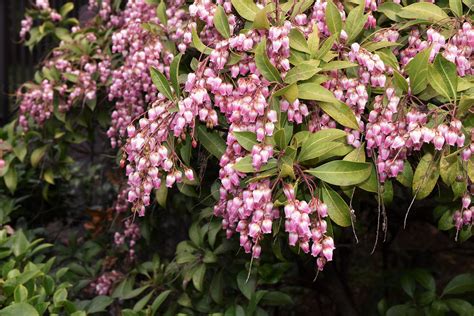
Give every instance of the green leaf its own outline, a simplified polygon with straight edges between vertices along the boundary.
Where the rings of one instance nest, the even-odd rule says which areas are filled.
[[[203,287],[204,278],[206,270],[206,264],[202,263],[203,264],[200,264],[194,273],[192,277],[193,284],[196,289],[201,292]]]
[[[169,295],[171,292],[171,290],[168,290],[161,292],[157,297],[152,304],[151,308],[152,312],[152,315],[155,315],[157,311]]]
[[[458,160],[456,155],[452,156],[445,156],[443,155],[440,160],[440,175],[444,183],[445,183],[449,186],[450,185],[455,181],[456,177],[459,173],[462,173],[462,171],[458,170]]]
[[[255,62],[257,67],[260,72],[268,81],[273,82],[281,82],[280,74],[276,67],[271,63],[267,55],[266,50],[266,40],[265,38],[257,45],[255,53]]]
[[[397,22],[401,20],[398,14],[402,9],[402,5],[392,2],[386,2],[382,3],[378,6],[377,11],[382,13],[386,15],[387,17],[393,21]]]
[[[256,134],[252,132],[248,131],[234,131],[232,132],[237,141],[244,149],[248,151],[252,151],[253,146],[258,143],[257,142]]]
[[[404,290],[406,294],[410,296],[413,299],[416,287],[416,285],[415,280],[409,274],[405,274],[401,277],[400,281],[402,289]]]
[[[385,41],[381,41],[379,42],[369,42],[363,45],[362,47],[371,52],[375,52],[376,51],[384,48],[397,46],[401,46],[401,44],[395,42]]]
[[[463,14],[462,1],[460,0],[449,0],[449,5],[450,9],[454,12],[457,17],[461,17]]]
[[[467,274],[462,274],[455,277],[446,285],[443,291],[441,296],[455,294],[461,294],[474,291],[474,274],[472,273],[465,273]]]
[[[429,59],[431,48],[430,46],[424,50],[420,52],[407,64],[406,69],[410,79],[410,86],[413,94],[418,94],[426,88],[427,84],[427,76]]]
[[[282,292],[276,291],[269,291],[271,292],[266,292],[263,296],[261,300],[261,303],[266,305],[273,306],[284,306],[293,305],[294,303],[291,297],[287,294]]]
[[[393,82],[396,88],[402,92],[403,93],[407,93],[409,88],[407,80],[397,71],[394,71],[393,76]]]
[[[66,15],[74,9],[74,4],[71,2],[67,2],[60,8],[59,12],[60,14],[63,18],[67,16]]]
[[[202,53],[207,55],[211,54],[212,50],[212,49],[203,44],[198,34],[197,33],[196,28],[192,28],[192,41],[195,48]]]
[[[14,293],[14,299],[15,303],[19,303],[24,302],[28,299],[28,291],[26,287],[21,284],[20,284],[15,288]]]
[[[259,11],[260,10],[256,5],[253,0],[231,0],[232,5],[238,13],[240,16],[249,21],[254,21],[256,15]]]
[[[179,75],[179,68],[182,55],[182,53],[180,53],[174,57],[172,62],[170,66],[170,78],[174,89],[177,96],[180,96],[180,92]]]
[[[67,298],[68,294],[66,289],[65,288],[61,288],[57,290],[56,290],[53,296],[53,301],[55,305],[57,305],[67,300]]]
[[[363,143],[360,147],[356,148],[353,150],[342,159],[346,161],[359,162],[366,162],[365,147]]]
[[[289,43],[291,48],[295,49],[295,50],[310,54],[310,51],[305,37],[303,33],[301,33],[298,29],[294,28],[290,30],[289,37],[290,42]]]
[[[167,20],[166,9],[166,1],[162,0],[159,4],[156,9],[156,14],[160,21],[162,25],[167,25],[168,19]]]
[[[168,187],[167,189],[166,185],[162,184],[159,188],[155,190],[155,197],[158,203],[161,207],[166,208],[166,204],[168,192]]]
[[[359,125],[355,116],[354,113],[349,106],[341,102],[334,103],[319,103],[320,108],[337,122],[342,125],[359,131]]]
[[[317,24],[313,24],[312,32],[309,34],[307,42],[308,44],[308,48],[312,57],[316,54],[319,48],[319,44],[320,40],[318,27]]]
[[[154,67],[150,67],[150,72],[151,78],[153,83],[160,93],[161,93],[167,98],[170,100],[173,100],[173,94],[167,78],[160,72],[155,68]]]
[[[133,311],[138,312],[143,310],[146,305],[150,300],[153,294],[153,291],[152,291],[147,294],[147,295],[143,297],[134,305],[133,310]]]
[[[255,293],[256,285],[256,279],[252,274],[248,280],[247,279],[247,271],[243,270],[242,269],[237,276],[237,281],[238,287],[242,293],[246,298],[250,300],[252,296],[253,293]]]
[[[467,301],[461,299],[457,299],[453,298],[454,299],[450,299],[444,300],[448,305],[450,309],[458,314],[458,315],[463,316],[467,316],[472,315],[474,311],[474,307]]]
[[[433,66],[442,78],[444,86],[446,87],[447,93],[447,97],[452,100],[456,100],[457,90],[457,76],[456,65],[448,60],[440,54],[437,54],[434,60]]]
[[[330,50],[334,44],[334,43],[338,37],[338,35],[337,34],[333,34],[325,40],[319,49],[314,55],[314,59],[322,59]]]
[[[3,178],[6,186],[11,193],[14,193],[17,187],[18,179],[16,169],[13,165],[10,165],[10,166],[7,172],[4,176]]]
[[[407,161],[404,162],[404,167],[402,171],[397,177],[396,179],[403,185],[406,187],[410,188],[412,186],[413,180],[413,170],[409,162]]]
[[[437,182],[439,175],[439,168],[438,164],[434,160],[432,153],[426,153],[421,159],[416,169],[414,174],[412,187],[414,195],[416,193],[416,199],[423,199],[427,197],[431,192],[434,188]]]
[[[320,71],[322,69],[318,67],[320,61],[314,60],[311,60],[302,62],[295,67],[289,70],[285,77],[284,82],[290,84],[300,81],[306,80],[310,78]]]
[[[358,66],[359,65],[348,61],[340,60],[337,61],[333,61],[325,64],[321,66],[321,69],[324,71],[336,70],[354,67]]]
[[[212,132],[207,130],[207,128],[203,125],[199,125],[196,129],[198,138],[200,143],[206,148],[206,150],[217,158],[220,159],[224,153],[226,149],[226,145],[224,141],[217,132]]]
[[[239,172],[247,173],[251,173],[255,172],[255,170],[252,164],[252,157],[249,155],[239,159],[233,166],[233,169]]]
[[[37,167],[40,161],[41,161],[49,147],[48,145],[44,145],[44,146],[37,148],[32,152],[30,159],[31,165],[35,168]]]
[[[360,5],[355,8],[349,11],[349,13],[345,22],[345,28],[348,32],[348,36],[347,43],[352,43],[359,35],[362,31],[365,24],[368,18],[368,15],[364,15],[364,6]]]
[[[446,23],[449,21],[449,16],[438,6],[434,4],[426,2],[420,2],[418,3],[414,3],[408,6],[402,8],[400,12],[398,12],[398,16],[408,19],[419,19],[426,20],[431,22]]]
[[[222,270],[217,273],[218,274],[214,274],[213,278],[210,285],[210,295],[211,297],[216,303],[221,304],[223,300],[224,283]]]
[[[0,316],[18,316],[22,315],[33,316],[39,316],[39,315],[35,308],[31,305],[27,303],[23,302],[21,303],[15,303],[0,310]]]
[[[345,186],[355,185],[360,183],[367,179],[370,175],[371,171],[371,165],[367,163],[361,163],[339,160],[335,161],[332,161],[313,169],[305,170],[310,174],[320,179],[325,182],[336,185]]]
[[[304,162],[305,161],[313,159],[318,158],[329,152],[335,148],[343,146],[343,144],[339,142],[324,142],[316,145],[305,147],[303,144],[302,150],[299,156],[298,157],[298,161]]]
[[[269,27],[271,26],[267,16],[268,11],[266,8],[262,8],[255,16],[255,18],[253,22],[253,28],[259,30],[263,30],[271,28]]]
[[[322,190],[322,196],[323,202],[327,205],[328,209],[328,214],[332,221],[338,225],[342,227],[346,227],[351,225],[350,212],[349,206],[347,204],[340,195],[329,186],[324,184],[323,183]]]
[[[54,177],[54,173],[52,169],[49,168],[45,170],[43,174],[43,179],[48,183],[53,185],[55,184]]]
[[[88,308],[87,309],[87,313],[91,314],[94,313],[102,312],[106,311],[106,308],[113,303],[114,299],[108,296],[101,295],[95,297],[92,300]]]
[[[225,38],[227,39],[231,37],[229,24],[226,13],[221,5],[218,5],[216,9],[213,21],[214,25],[219,33]]]
[[[345,138],[348,134],[342,130],[329,128],[330,129],[325,129],[312,133],[305,131],[300,132],[294,135],[294,138],[296,142],[301,144],[302,148],[299,155],[299,159],[301,159],[301,156],[306,156],[312,149],[316,148],[321,145],[335,140]]]
[[[438,229],[442,231],[446,231],[451,229],[455,227],[455,226],[453,222],[453,215],[451,212],[447,211],[441,216],[441,217],[438,222]]]
[[[332,35],[337,34],[338,36],[341,31],[342,27],[342,21],[341,16],[339,10],[332,0],[328,0],[327,3],[325,15],[327,25],[329,30]]]
[[[292,103],[297,99],[298,95],[298,88],[296,84],[297,83],[293,83],[289,85],[276,91],[274,94],[274,96],[284,96],[286,100],[290,103]]]
[[[336,103],[340,102],[333,94],[332,92],[325,88],[317,84],[311,83],[303,83],[298,85],[298,97],[299,99],[319,101],[323,102]]]

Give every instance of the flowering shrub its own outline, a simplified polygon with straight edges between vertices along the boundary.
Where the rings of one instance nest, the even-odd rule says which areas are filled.
[[[472,2],[457,0],[436,4],[429,2],[331,1],[258,1],[246,0],[144,1],[90,1],[88,11],[96,13],[89,20],[80,22],[66,16],[73,7],[68,3],[58,12],[50,8],[48,2],[38,0],[23,22],[20,35],[30,48],[51,33],[61,42],[43,63],[33,82],[25,83],[17,92],[19,118],[5,129],[0,146],[0,173],[11,193],[16,190],[18,179],[17,168],[29,154],[31,167],[41,166],[41,178],[52,186],[56,180],[68,180],[66,169],[73,159],[68,155],[68,145],[80,143],[91,137],[96,129],[106,134],[126,178],[119,187],[115,210],[145,217],[154,203],[167,208],[168,191],[174,187],[189,199],[198,198],[219,218],[228,240],[238,233],[239,244],[252,263],[263,256],[266,239],[283,240],[293,249],[314,256],[314,267],[321,272],[332,259],[337,242],[334,231],[350,225],[356,234],[355,220],[363,210],[353,207],[368,198],[377,203],[375,246],[380,232],[386,236],[390,217],[387,211],[397,189],[411,195],[404,226],[415,200],[427,200],[438,194],[450,199],[436,211],[440,230],[454,230],[456,239],[466,240],[472,235],[474,180],[474,115],[474,29],[472,23]],[[116,232],[114,238],[118,246],[127,244],[129,260],[134,261],[136,241],[140,238],[140,227],[128,219],[122,232]],[[110,294],[113,283],[123,277],[113,269],[101,276],[94,285],[99,295]],[[197,277],[185,275],[200,292],[207,265],[215,262],[205,251],[203,264],[189,268]],[[194,233],[193,245],[177,253],[178,263],[186,264],[194,251],[203,247]],[[189,253],[186,260],[179,260],[182,252]]]

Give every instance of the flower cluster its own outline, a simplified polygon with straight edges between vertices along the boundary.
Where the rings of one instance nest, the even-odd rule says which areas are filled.
[[[467,192],[462,198],[462,205],[461,210],[456,211],[453,216],[453,220],[456,228],[458,231],[462,229],[463,226],[474,225],[474,206],[471,206],[471,195]]]
[[[109,295],[111,290],[113,289],[113,285],[123,278],[123,274],[115,270],[111,270],[113,271],[106,272],[104,273],[93,282],[90,285],[91,289],[92,288],[96,295]]]
[[[116,246],[121,246],[127,243],[128,247],[128,257],[131,261],[135,259],[135,249],[134,249],[138,239],[140,239],[140,230],[139,226],[135,223],[133,223],[131,219],[127,219],[124,223],[124,228],[122,233],[118,232],[115,232],[114,237],[114,241]]]
[[[327,261],[332,261],[333,256],[334,244],[332,237],[326,235],[327,231],[327,221],[324,219],[327,215],[327,205],[314,196],[309,203],[296,199],[295,191],[292,185],[284,185],[283,191],[288,201],[284,208],[285,218],[285,230],[289,235],[289,245],[294,246],[298,243],[299,247],[303,252],[307,253],[311,252],[312,256],[317,257],[317,266],[319,270],[323,270],[324,266]],[[310,248],[310,241],[311,243],[311,251]]]

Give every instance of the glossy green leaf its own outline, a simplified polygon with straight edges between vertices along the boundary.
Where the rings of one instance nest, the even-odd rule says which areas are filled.
[[[202,53],[207,55],[211,54],[212,50],[212,49],[203,44],[198,34],[197,33],[196,28],[192,28],[192,41],[195,48]]]
[[[332,61],[323,65],[320,66],[323,71],[337,70],[342,69],[354,67],[356,67],[359,65],[358,64],[347,61],[342,60],[338,60],[336,61]]]
[[[258,8],[253,0],[231,0],[232,5],[239,14],[240,16],[249,21],[253,21],[254,20],[256,15],[259,11],[260,9]]]
[[[455,277],[447,284],[443,290],[442,295],[442,296],[454,294],[461,294],[474,291],[474,274],[472,273],[465,273],[467,274],[462,274]]]
[[[267,16],[268,11],[266,8],[262,8],[255,16],[255,18],[253,22],[253,27],[254,29],[263,30],[271,28],[269,27],[271,26]]]
[[[427,78],[429,58],[431,50],[431,47],[429,47],[424,50],[420,52],[407,64],[406,69],[410,79],[410,83],[411,89],[413,94],[418,94],[422,92],[426,88],[427,84]]]
[[[404,163],[404,167],[401,173],[399,173],[396,179],[403,185],[406,187],[410,188],[412,186],[413,180],[413,169],[408,161],[405,161]]]
[[[17,316],[21,315],[34,316],[39,316],[39,315],[35,308],[31,305],[25,302],[21,302],[23,303],[15,303],[4,308],[0,310],[0,316]]]
[[[173,100],[173,94],[167,78],[160,72],[155,68],[154,67],[150,67],[150,73],[153,83],[160,93],[161,93],[167,98],[170,100]]]
[[[219,159],[221,158],[225,151],[226,147],[225,141],[222,138],[217,132],[210,131],[203,125],[199,125],[196,129],[199,142],[205,147],[207,151]]]
[[[352,109],[347,105],[339,101],[335,103],[320,103],[318,104],[322,110],[337,122],[342,125],[359,131],[359,125]]]
[[[280,74],[276,67],[271,63],[267,55],[266,50],[266,39],[263,39],[257,46],[255,53],[255,62],[257,67],[260,72],[268,81],[273,82],[281,82]]]
[[[457,17],[461,17],[463,14],[462,1],[460,0],[449,0],[449,6],[451,10],[455,13]]]
[[[446,96],[454,101],[456,99],[457,91],[457,76],[456,65],[448,60],[439,53],[435,58],[433,63],[433,67],[441,77],[443,81],[442,85],[444,86],[447,92]]]
[[[311,55],[311,56],[315,56],[315,55],[319,49],[319,45],[320,41],[319,32],[317,24],[313,24],[312,32],[309,34],[307,42],[308,44],[308,48]]]
[[[203,263],[198,266],[198,268],[194,272],[192,278],[193,284],[196,289],[201,292],[203,288],[204,277],[206,272],[206,264]]]
[[[349,207],[342,197],[328,185],[323,185],[321,190],[322,194],[322,198],[323,202],[327,205],[328,209],[328,214],[332,221],[338,225],[344,227],[351,226],[350,211]]]
[[[32,152],[30,159],[31,164],[35,169],[39,164],[40,162],[43,158],[45,154],[49,147],[49,145],[44,145],[44,146],[37,148]]]
[[[364,15],[364,6],[360,5],[355,8],[349,11],[349,13],[345,22],[345,30],[347,31],[348,35],[347,43],[352,43],[359,35],[361,33],[368,18],[368,15]]]
[[[228,23],[227,15],[221,5],[217,5],[213,20],[214,25],[219,33],[225,38],[230,38],[231,34],[230,33],[229,21]]]
[[[318,158],[329,152],[335,148],[343,146],[343,144],[338,142],[324,142],[313,146],[309,146],[307,147],[303,146],[300,154],[298,157],[298,161],[304,162],[305,161],[313,159]]]
[[[171,290],[168,290],[161,292],[153,302],[151,306],[152,314],[153,315],[155,315],[157,311],[163,303],[167,298],[171,292]]]
[[[449,16],[438,6],[432,3],[424,2],[417,2],[402,8],[399,13],[398,11],[398,16],[409,19],[419,19],[426,20],[431,22],[446,23],[449,21]]]
[[[179,76],[179,72],[180,62],[182,57],[182,53],[180,53],[174,57],[172,62],[170,66],[170,76],[171,82],[176,93],[176,95],[180,96],[180,91]]]
[[[336,185],[345,186],[355,185],[360,183],[367,179],[370,175],[371,171],[371,165],[367,163],[360,163],[340,160],[336,160],[324,164],[318,167],[307,170],[305,171],[310,174],[320,179],[325,182]]]
[[[310,60],[302,62],[298,65],[289,70],[286,75],[284,81],[285,83],[290,84],[300,81],[306,80],[310,78],[320,71],[322,69],[318,67],[320,62],[316,60]]]
[[[11,193],[13,193],[16,191],[18,180],[16,169],[14,166],[10,166],[7,172],[4,176],[3,178],[6,186]]]
[[[310,54],[310,50],[309,49],[308,44],[304,35],[302,32],[295,28],[294,28],[292,29],[291,29],[289,34],[290,46],[292,48],[299,51]]]
[[[402,9],[402,5],[392,2],[383,2],[378,6],[377,11],[382,13],[390,19],[397,22],[401,20],[398,14]]]
[[[156,14],[159,19],[159,21],[162,23],[160,24],[166,25],[168,21],[166,13],[166,1],[162,0],[159,4],[156,9]]]
[[[415,171],[413,179],[412,189],[414,194],[416,194],[416,199],[422,199],[427,197],[431,193],[435,186],[439,177],[439,165],[434,160],[434,156],[430,153],[426,153],[421,159]]]
[[[274,94],[274,96],[284,96],[286,100],[290,103],[292,103],[297,99],[298,95],[298,86],[295,84],[297,83],[293,83],[289,85],[276,91]]]
[[[330,32],[332,35],[337,34],[338,36],[341,31],[342,27],[342,19],[339,10],[332,0],[328,0],[327,3],[326,9],[325,13],[326,23]]]
[[[246,150],[248,151],[252,151],[253,146],[258,143],[257,142],[257,138],[255,133],[248,131],[233,131],[232,133],[236,139],[239,144]]]

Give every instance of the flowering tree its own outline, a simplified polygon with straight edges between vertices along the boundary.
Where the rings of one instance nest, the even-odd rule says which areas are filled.
[[[336,244],[334,231],[350,226],[357,240],[355,220],[363,210],[354,206],[375,200],[376,234],[374,245],[387,234],[394,191],[402,190],[409,201],[403,225],[409,223],[411,206],[418,200],[427,200],[438,194],[448,200],[437,213],[441,229],[454,231],[454,239],[465,241],[472,235],[474,178],[473,142],[474,66],[474,31],[471,20],[473,1],[454,0],[437,5],[430,2],[331,1],[257,1],[247,0],[143,1],[90,1],[89,10],[96,15],[83,23],[67,16],[73,5],[68,3],[57,12],[45,1],[38,1],[22,23],[21,35],[31,47],[50,34],[59,41],[35,76],[35,81],[24,84],[17,92],[19,116],[5,128],[0,149],[1,174],[8,189],[13,193],[21,176],[17,171],[27,156],[49,189],[57,181],[67,180],[68,144],[85,142],[97,129],[105,132],[125,178],[117,187],[116,212],[147,216],[147,208],[155,204],[167,207],[168,190],[177,187],[178,192],[221,219],[200,229],[198,220],[191,226],[190,237],[194,245],[184,244],[177,251],[177,263],[186,264],[193,261],[206,233],[212,249],[220,225],[229,240],[238,242],[252,264],[262,256],[262,248],[278,258],[280,252],[264,240],[284,240],[293,251],[313,255],[315,270],[321,271],[332,258]],[[117,231],[114,242],[119,245],[129,242],[129,257],[133,261],[140,228],[129,219],[123,233]],[[186,273],[200,292],[208,263],[213,263],[215,254],[205,252],[203,262]],[[99,294],[107,294],[118,273],[105,274],[96,287]]]

